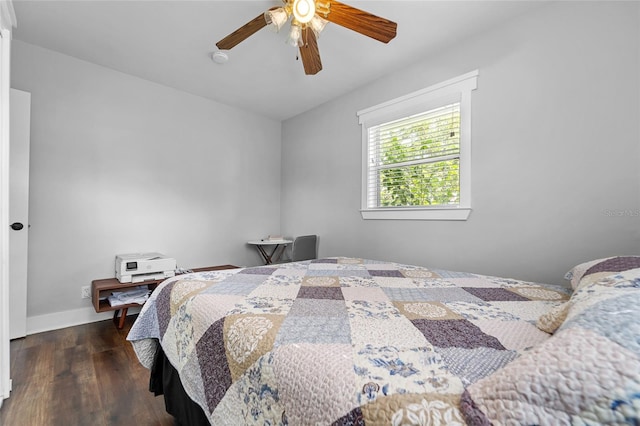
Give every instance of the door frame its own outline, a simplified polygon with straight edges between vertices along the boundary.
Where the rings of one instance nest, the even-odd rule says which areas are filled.
[[[9,317],[8,313],[9,295],[9,184],[9,161],[10,131],[9,126],[10,118],[9,114],[10,94],[10,72],[11,34],[12,28],[16,26],[16,18],[11,0],[0,0],[0,7],[0,408],[4,399],[9,397],[11,388],[10,369],[9,330]]]

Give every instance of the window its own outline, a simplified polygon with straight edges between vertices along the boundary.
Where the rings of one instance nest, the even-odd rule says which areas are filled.
[[[466,220],[470,212],[470,92],[476,88],[478,70],[359,112],[358,116],[362,127],[363,174],[362,189],[362,215],[364,219],[407,219]]]

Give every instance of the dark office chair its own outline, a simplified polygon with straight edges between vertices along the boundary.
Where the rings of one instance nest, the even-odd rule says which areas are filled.
[[[299,261],[313,259],[317,259],[317,235],[308,235],[296,237],[294,241],[292,246],[291,259],[293,261]]]

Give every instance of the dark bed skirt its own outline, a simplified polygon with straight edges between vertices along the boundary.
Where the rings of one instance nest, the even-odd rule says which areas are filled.
[[[176,419],[178,425],[185,426],[211,426],[201,407],[192,400],[186,393],[183,387],[177,372],[165,355],[161,347],[158,344],[158,349],[156,353],[150,376],[149,390],[157,396],[164,395],[165,405],[166,411]]]

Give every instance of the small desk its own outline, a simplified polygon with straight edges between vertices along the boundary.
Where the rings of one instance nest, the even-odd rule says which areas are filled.
[[[142,285],[148,285],[149,290],[153,290],[166,279],[150,280],[134,283],[121,283],[115,278],[109,278],[107,279],[101,279],[93,280],[91,285],[92,293],[92,301],[94,308],[97,313],[114,310],[114,314],[113,319],[119,329],[123,328],[126,315],[129,307],[142,306],[142,305],[135,303],[116,306],[111,306],[105,298],[110,295],[113,290],[120,291],[126,289],[130,289]],[[234,269],[239,267],[232,265],[220,265],[207,267],[190,269],[194,272],[202,272],[229,269]],[[117,318],[120,311],[120,319]]]
[[[279,259],[284,252],[287,245],[293,243],[293,241],[284,239],[274,240],[270,240],[267,239],[263,240],[256,240],[248,241],[247,244],[254,245],[257,249],[261,255],[265,264],[267,265],[271,264]],[[266,246],[275,246],[271,252],[272,253],[267,253]]]

